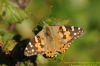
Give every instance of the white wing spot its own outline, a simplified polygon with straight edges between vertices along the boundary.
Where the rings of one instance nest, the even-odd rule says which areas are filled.
[[[28,50],[27,46],[25,49],[26,50]]]
[[[32,52],[34,52],[34,49],[32,49]]]
[[[30,43],[32,42],[29,42],[29,46],[32,47],[34,46]]]
[[[78,27],[78,30],[80,30],[80,27]]]
[[[74,33],[74,35],[77,35],[77,33]]]
[[[66,30],[65,26],[62,26],[63,31],[67,31]]]
[[[38,42],[38,40],[36,36],[35,37],[35,41]]]
[[[74,26],[71,26],[72,31],[74,31]]]

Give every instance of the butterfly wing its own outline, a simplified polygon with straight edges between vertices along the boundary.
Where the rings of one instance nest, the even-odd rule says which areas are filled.
[[[29,43],[26,47],[24,51],[24,55],[27,56],[37,55],[39,53],[43,53],[44,49],[43,50],[44,45],[44,41],[42,37],[44,36],[42,36],[43,32],[41,30]]]
[[[61,47],[57,48],[60,50],[57,52],[62,52],[60,53],[65,52],[65,50],[69,48],[71,43],[72,43],[72,41],[76,39],[83,33],[83,29],[79,27],[71,26],[60,26],[59,28],[59,32],[58,33],[61,39],[61,43],[63,44],[58,45]]]
[[[65,50],[69,48],[72,41],[79,37],[81,34],[82,32],[83,34],[83,29],[79,28],[81,27],[67,26],[50,26],[48,27],[49,26],[45,27],[33,38],[31,42],[29,42],[29,43],[25,49],[24,54],[26,56],[30,56],[35,55],[39,53],[44,54],[49,57],[55,57],[53,56],[57,54],[56,53],[60,52],[62,52],[60,53],[65,52]]]
[[[35,51],[35,47],[34,44],[36,43],[29,42],[24,51],[24,55],[26,56],[30,56],[35,55],[38,53]]]

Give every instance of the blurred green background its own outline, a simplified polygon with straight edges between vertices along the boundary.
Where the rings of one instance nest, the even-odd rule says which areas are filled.
[[[1,16],[0,19],[0,31],[3,28],[6,32],[6,29],[8,25],[13,23],[20,23],[18,22],[25,23],[24,26],[24,27],[20,27],[20,25],[18,24],[17,27],[16,31],[13,31],[12,35],[16,34],[17,33],[21,34],[25,39],[27,36],[25,38],[25,35],[27,34],[28,34],[28,36],[28,38],[32,38],[29,35],[30,34],[32,36],[31,30],[29,30],[29,33],[24,34],[22,34],[26,32],[19,32],[22,31],[18,29],[25,28],[25,27],[30,29],[30,28],[33,29],[39,22],[44,17],[52,18],[56,18],[59,24],[72,25],[82,27],[84,30],[84,34],[78,39],[73,42],[71,46],[64,55],[63,60],[59,61],[55,60],[52,60],[55,62],[51,62],[48,64],[44,64],[41,62],[40,61],[39,66],[50,66],[48,65],[57,66],[64,66],[69,64],[75,64],[76,62],[76,66],[83,66],[80,64],[95,64],[95,66],[97,66],[96,63],[100,61],[100,27],[100,0],[21,0],[24,1],[20,3],[19,0],[9,0],[7,1],[12,1],[12,3],[7,2],[6,5],[1,5],[3,2],[4,4],[3,0],[0,1],[0,6],[4,6],[2,7],[0,7],[1,8],[0,11]],[[10,8],[6,12],[7,15],[4,14],[3,10],[7,10],[5,9]],[[17,5],[18,8],[16,8],[12,6],[13,4]],[[26,22],[28,22],[29,26],[30,27],[26,27],[27,26]],[[9,38],[7,36],[8,34],[3,37],[7,37],[8,40]],[[10,14],[11,8],[13,13]],[[6,25],[6,28],[4,27],[2,25]],[[67,19],[68,21],[68,22],[66,21]],[[7,4],[7,8],[6,6]],[[9,4],[9,8],[8,6]],[[73,66],[75,65],[71,65]],[[4,0],[5,1],[7,0]],[[16,11],[17,10],[19,11]],[[23,21],[24,20],[26,21]],[[63,22],[60,22],[61,21]],[[100,63],[99,64],[100,66]]]

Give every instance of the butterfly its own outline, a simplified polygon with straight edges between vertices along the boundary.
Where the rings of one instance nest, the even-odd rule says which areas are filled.
[[[37,34],[34,38],[31,39],[31,40],[26,47],[24,53],[25,56],[31,56],[39,54],[42,54],[46,56],[47,57],[55,57],[58,53],[62,53],[66,51],[70,46],[73,40],[77,39],[83,32],[83,29],[79,27],[71,26],[54,26],[44,25],[43,29],[38,33]]]

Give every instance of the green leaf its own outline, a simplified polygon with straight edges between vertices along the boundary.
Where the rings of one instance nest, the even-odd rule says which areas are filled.
[[[38,53],[37,62],[43,64],[48,63],[48,60],[41,55],[39,54]]]
[[[15,22],[19,22],[25,19],[26,17],[27,19],[27,15],[23,9],[22,11],[19,7],[18,9],[13,3],[12,4],[10,0],[3,0],[5,1],[1,0],[0,3],[1,1],[0,6],[1,9],[0,10],[0,15],[3,19],[5,21],[10,23]]]
[[[21,62],[20,66],[25,66],[23,62]]]

